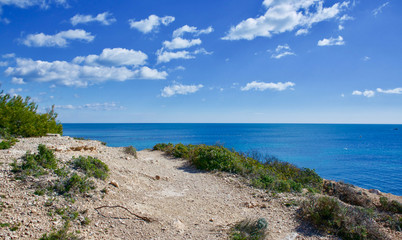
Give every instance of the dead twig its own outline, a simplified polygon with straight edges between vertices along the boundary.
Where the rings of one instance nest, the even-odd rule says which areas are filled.
[[[104,217],[108,217],[99,212],[99,209],[106,208],[121,208],[125,210],[132,215],[148,223],[153,222],[154,220],[150,218],[142,216],[139,215],[132,212],[124,206],[117,205],[115,206],[101,206],[93,209],[99,213],[97,214],[99,214]],[[126,219],[128,218],[113,217],[111,218],[120,219]]]

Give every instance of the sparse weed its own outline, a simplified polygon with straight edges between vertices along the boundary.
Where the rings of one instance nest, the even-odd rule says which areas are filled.
[[[261,218],[259,219],[254,221],[249,219],[246,219],[241,221],[234,226],[231,230],[230,236],[231,240],[261,240],[265,239],[266,236],[266,232],[268,224],[265,218]]]

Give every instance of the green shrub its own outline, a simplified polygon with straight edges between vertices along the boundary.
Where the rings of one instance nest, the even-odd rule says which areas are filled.
[[[8,137],[10,138],[4,139],[4,140],[0,142],[0,149],[8,149],[15,145],[18,140],[12,137]]]
[[[125,147],[124,150],[125,153],[133,156],[136,158],[137,158],[137,152],[136,148],[132,146],[127,146],[129,147]]]
[[[259,219],[255,221],[253,221],[249,219],[243,220],[236,224],[231,230],[230,238],[233,240],[261,240],[265,239],[266,235],[266,231],[268,224],[264,217]]]
[[[299,216],[305,220],[310,222],[319,229],[323,231],[323,232],[335,234],[345,240],[366,239],[388,239],[379,229],[375,224],[369,213],[358,207],[347,206],[343,205],[340,201],[335,198],[329,197],[321,197],[317,198],[313,197],[303,202],[300,209]]]
[[[56,192],[62,195],[67,195],[73,193],[85,193],[93,189],[95,189],[95,186],[93,182],[89,180],[85,177],[82,177],[75,173],[71,175],[71,176],[61,180],[57,181],[53,188]]]
[[[2,133],[6,132],[14,136],[30,137],[43,136],[47,133],[55,133],[62,134],[62,124],[56,121],[57,115],[54,111],[54,105],[51,110],[43,114],[37,112],[38,106],[28,97],[24,99],[20,96],[16,96],[12,97],[8,94],[4,94],[4,91],[0,91],[0,129]]]
[[[16,159],[12,165],[12,171],[21,173],[22,177],[31,175],[36,176],[47,174],[46,169],[57,169],[58,162],[54,155],[53,150],[46,148],[46,146],[42,144],[38,146],[38,154],[32,154],[28,152],[25,155],[22,160],[23,160],[21,164],[17,164]]]
[[[320,192],[322,185],[322,178],[313,170],[305,168],[300,169],[293,165],[285,162],[281,162],[273,156],[264,156],[258,153],[244,154],[233,151],[219,145],[210,146],[202,144],[198,145],[168,144],[161,143],[154,146],[153,149],[163,151],[167,154],[173,156],[187,159],[199,169],[210,171],[215,170],[239,174],[249,179],[251,184],[256,187],[271,190],[282,192],[287,192],[292,191],[299,192],[304,188],[310,188]]]
[[[73,163],[73,164],[75,168],[83,170],[84,173],[89,177],[93,177],[104,180],[108,177],[109,168],[108,167],[105,163],[98,159],[90,156],[86,157],[81,156],[77,158],[74,158]]]
[[[380,197],[380,205],[381,203],[380,209],[386,211],[393,213],[395,213],[402,214],[402,204],[394,200],[390,201],[385,197]]]

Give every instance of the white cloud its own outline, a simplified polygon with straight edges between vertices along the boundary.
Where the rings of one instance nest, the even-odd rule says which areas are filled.
[[[339,25],[338,28],[338,30],[343,30],[344,28],[344,26],[343,25]]]
[[[196,50],[192,52],[187,51],[185,50],[174,52],[164,51],[163,47],[162,49],[160,49],[156,52],[157,58],[157,63],[165,63],[175,59],[194,59],[197,54],[211,55],[212,53],[213,52],[209,52],[202,48]]]
[[[176,37],[171,41],[165,41],[163,42],[163,46],[171,50],[174,49],[179,49],[188,48],[194,46],[199,45],[202,43],[200,39],[194,39],[190,40],[184,39],[180,37]]]
[[[134,19],[130,19],[129,22],[131,28],[134,28],[144,33],[149,33],[156,30],[161,24],[162,24],[166,26],[173,22],[176,19],[172,16],[159,17],[155,15],[151,15],[146,19],[145,19],[138,21],[134,21]]]
[[[297,36],[303,35],[307,35],[309,33],[308,29],[300,29],[294,34]]]
[[[87,65],[96,65],[117,66],[137,66],[146,64],[146,61],[148,57],[146,54],[140,51],[130,50],[132,49],[116,48],[111,49],[109,48],[105,48],[100,55],[89,55],[85,57],[79,56],[73,59],[73,62],[78,64],[83,63]]]
[[[345,13],[342,17],[341,16],[339,20],[342,22],[352,20],[354,20],[354,17],[352,17],[346,14]]]
[[[163,51],[158,51],[157,54],[157,63],[165,63],[175,59],[192,59],[196,57],[189,52],[184,50],[184,51],[171,52]]]
[[[46,0],[48,1],[42,0],[0,0],[0,7],[6,5],[12,5],[21,8],[26,8],[34,6],[40,6],[40,7],[45,9],[49,7],[51,3],[52,5],[53,3],[57,4],[67,6],[67,1],[65,0]]]
[[[375,89],[378,90],[376,91],[380,93],[391,94],[402,94],[402,88],[398,88],[392,89],[384,90],[380,88]]]
[[[246,91],[253,90],[264,91],[268,89],[280,91],[282,91],[292,87],[295,86],[295,83],[291,82],[287,82],[283,83],[282,82],[274,83],[269,83],[253,81],[254,82],[248,83],[247,82],[246,86],[241,88],[241,91]]]
[[[15,84],[20,84],[21,85],[26,83],[24,81],[23,78],[20,78],[14,77],[12,79],[12,83]]]
[[[9,94],[13,97],[15,97],[19,95],[19,93],[23,91],[22,88],[15,88],[17,89],[12,88],[8,91],[8,95]]]
[[[249,18],[230,28],[229,32],[221,39],[226,40],[238,40],[242,39],[251,40],[257,37],[271,37],[272,35],[294,30],[298,28],[303,29],[307,29],[311,28],[313,24],[337,17],[342,10],[348,7],[349,2],[338,2],[329,7],[323,7],[324,0],[264,0],[263,4],[267,9],[264,15],[254,18]],[[307,33],[303,30],[295,34]]]
[[[211,26],[207,27],[209,28],[203,29],[198,30],[197,27],[185,25],[175,30],[172,35],[173,37],[174,38],[181,37],[186,33],[191,33],[196,36],[198,36],[202,34],[208,34],[214,31],[214,30]]]
[[[367,56],[366,56],[361,59],[364,61],[369,61],[371,58]]]
[[[274,52],[271,56],[271,58],[279,59],[286,56],[294,55],[296,54],[292,52],[291,49],[288,44],[284,44],[286,45],[278,45]]]
[[[145,67],[138,69],[129,69],[124,66],[123,67],[109,66],[102,66],[82,65],[73,62],[59,61],[55,61],[51,62],[45,61],[20,58],[16,58],[16,66],[7,68],[5,72],[7,75],[19,78],[23,78],[27,81],[46,82],[56,83],[61,85],[83,87],[93,84],[100,83],[107,81],[123,81],[135,79],[165,79],[168,74],[164,71],[160,72],[156,70]]]
[[[197,92],[199,89],[203,88],[203,86],[202,84],[196,85],[189,85],[177,84],[173,84],[175,85],[168,86],[163,89],[161,95],[163,97],[170,97],[178,94],[181,95],[186,95],[188,94]]]
[[[120,106],[113,102],[107,102],[103,103],[93,103],[81,105],[77,105],[75,106],[70,104],[66,105],[56,105],[55,107],[56,109],[73,110],[88,110],[101,111],[120,110],[124,109],[124,107]]]
[[[8,66],[8,62],[6,61],[0,61],[0,67],[3,67]]]
[[[336,46],[344,45],[345,43],[342,36],[338,36],[338,38],[334,38],[332,37],[328,39],[324,38],[324,39],[318,41],[317,45],[320,46],[331,46],[338,45]]]
[[[362,92],[363,91],[361,91],[356,90],[352,92],[352,95],[363,96],[367,97],[369,98],[374,97],[375,93],[374,91],[370,90],[366,90]]]
[[[15,58],[15,53],[10,53],[6,54],[4,54],[3,53],[2,58]]]
[[[81,29],[77,29],[75,30],[69,30],[60,32],[54,35],[47,35],[43,33],[35,34],[29,34],[26,39],[21,41],[23,44],[30,47],[64,47],[68,45],[70,40],[80,40],[88,42],[92,42],[96,36],[90,35],[92,34]]]
[[[387,2],[383,4],[377,8],[372,11],[372,13],[375,17],[376,16],[381,13],[382,13],[383,8],[384,8],[389,5],[389,2]]]
[[[91,15],[85,15],[77,14],[70,19],[71,24],[75,26],[76,25],[81,23],[86,24],[84,23],[94,22],[98,22],[104,25],[109,25],[115,22],[117,20],[116,19],[112,17],[112,16],[109,12],[105,12],[97,15],[95,17]]]

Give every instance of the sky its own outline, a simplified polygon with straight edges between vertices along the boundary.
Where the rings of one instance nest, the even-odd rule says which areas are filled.
[[[395,0],[158,0],[79,1],[75,0],[0,0],[0,88],[11,95],[30,96],[39,106],[38,110],[44,112],[54,105],[61,123],[383,123],[402,124],[402,1]]]

